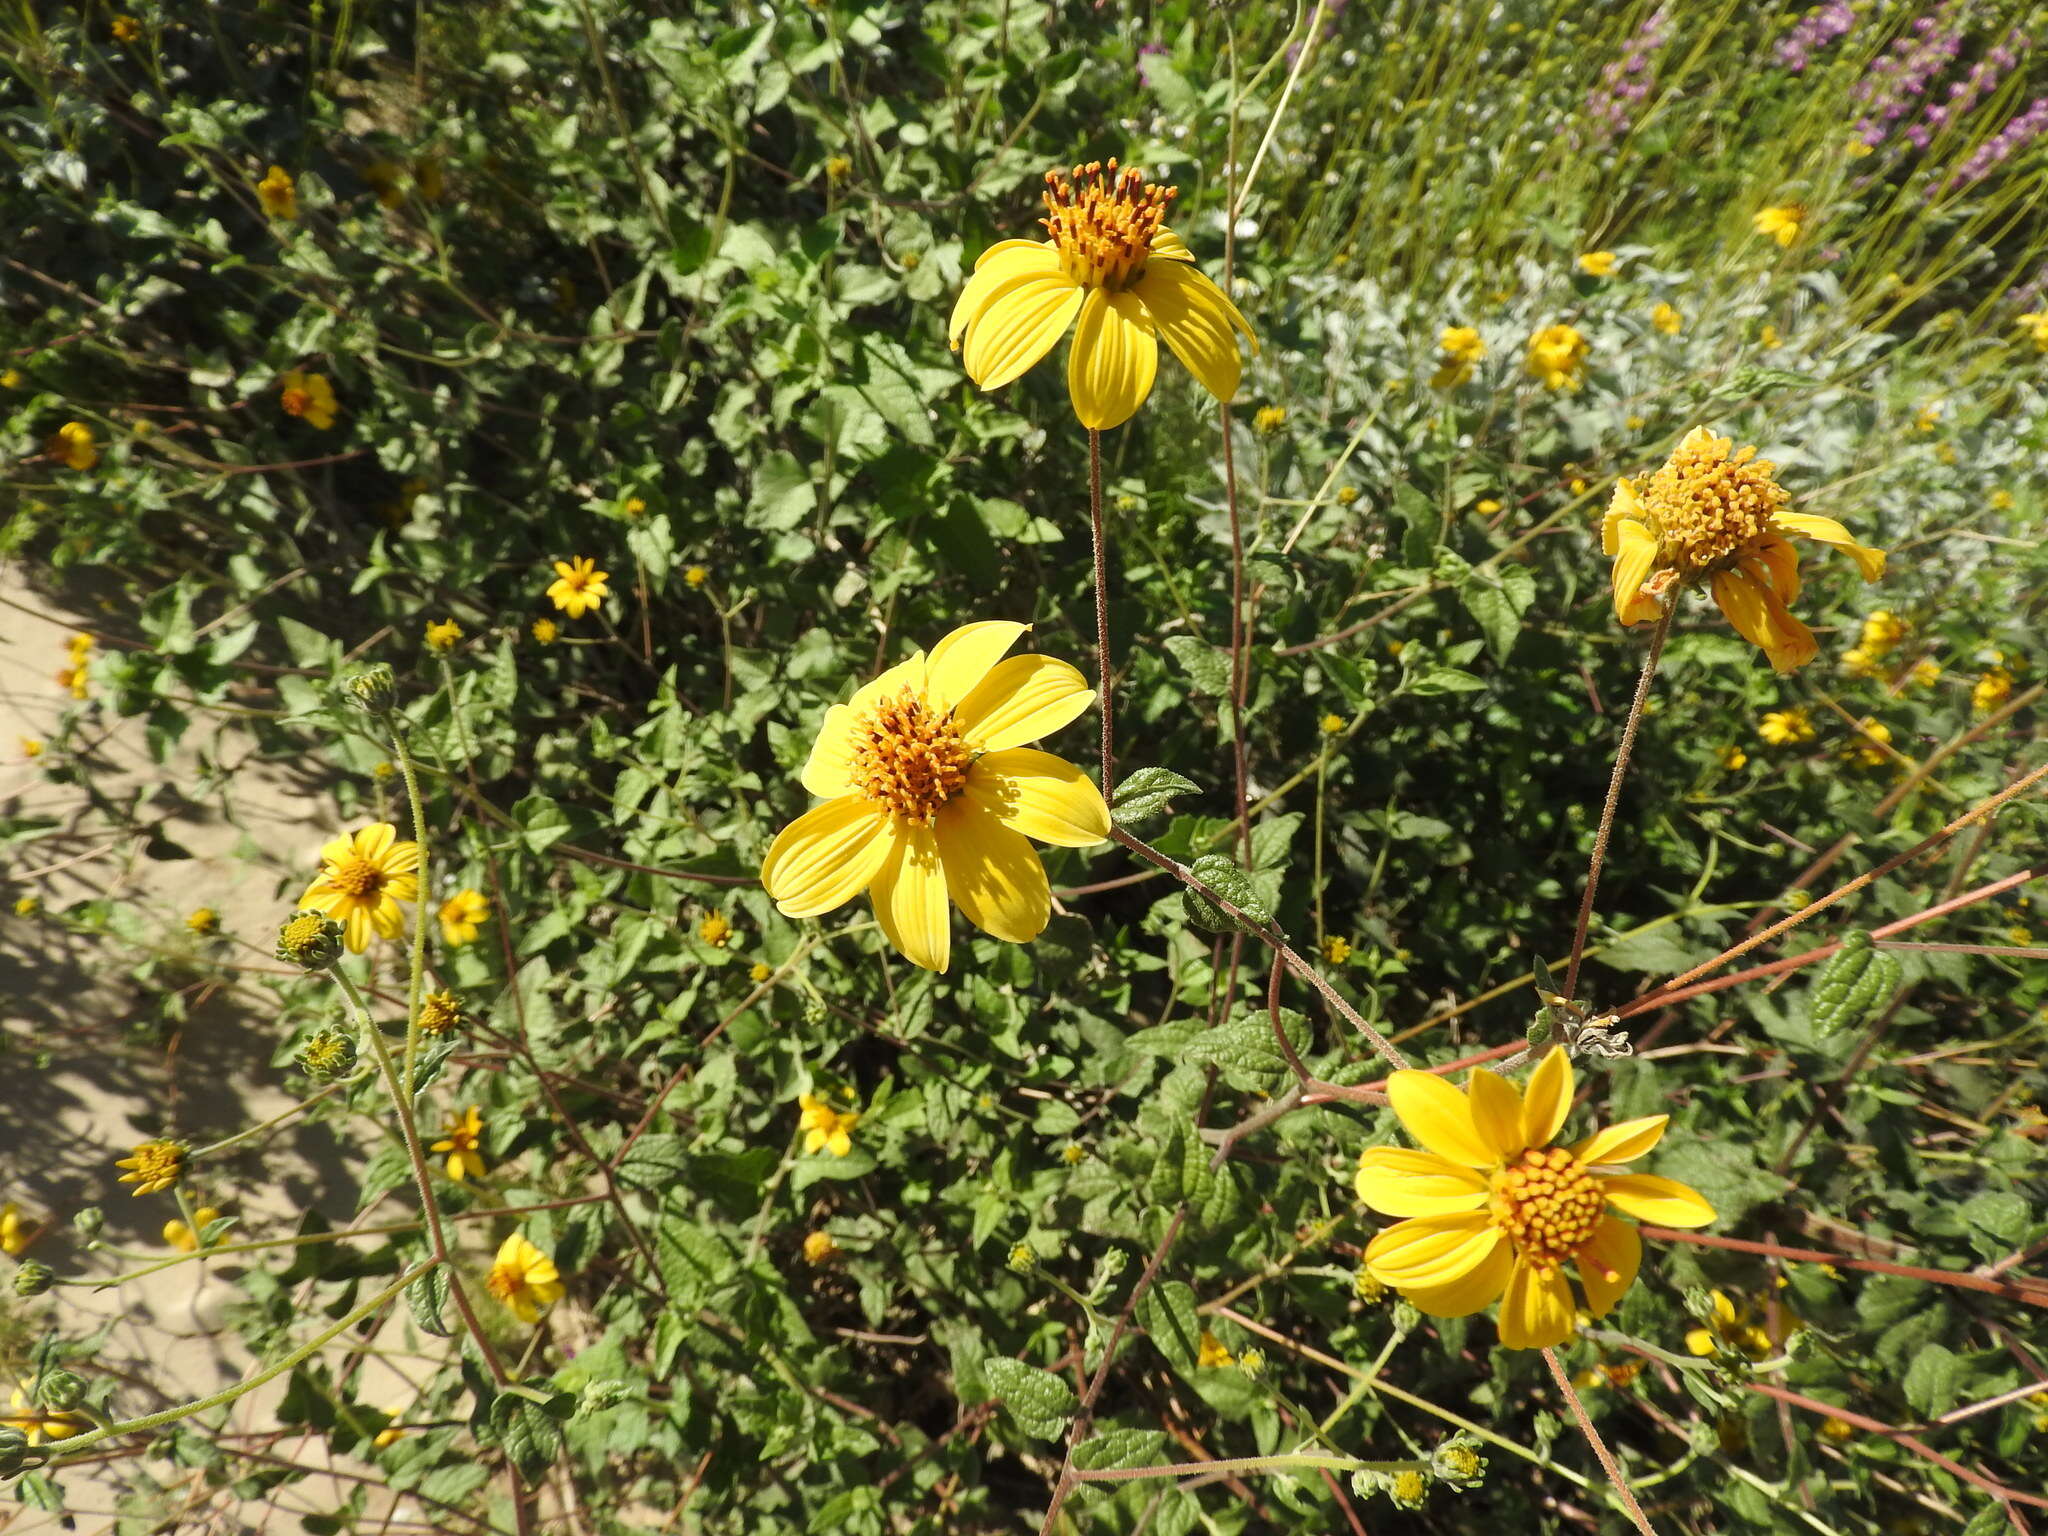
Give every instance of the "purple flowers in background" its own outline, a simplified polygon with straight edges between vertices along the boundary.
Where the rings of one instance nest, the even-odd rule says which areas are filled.
[[[1627,132],[1636,108],[1645,100],[1654,81],[1653,57],[1669,40],[1671,28],[1667,10],[1661,6],[1650,15],[1616,58],[1603,67],[1599,85],[1587,96],[1586,115],[1593,125],[1596,142],[1611,142]]]
[[[1958,171],[1953,184],[1966,185],[1981,179],[1999,164],[2025,148],[2048,130],[2048,97],[2037,97],[2025,110],[2014,117],[1995,135],[1978,148]]]
[[[1895,122],[1909,111],[1933,79],[1955,60],[1960,51],[1965,29],[1964,6],[1951,0],[1932,13],[1915,19],[1907,33],[1896,40],[1883,56],[1872,62],[1869,75],[1852,90],[1852,98],[1864,104],[1866,111],[1855,130],[1872,149],[1883,143]]]
[[[1793,73],[1803,72],[1815,50],[1825,48],[1852,30],[1858,18],[1848,0],[1829,0],[1800,20],[1777,44],[1776,56],[1779,63]]]
[[[1995,87],[2018,62],[2019,53],[2031,45],[2032,40],[2015,30],[1974,65],[1963,79],[1950,82],[1946,104],[1929,105],[1921,121],[1905,130],[1905,136],[1918,148],[1925,149],[1939,129],[1960,118]]]

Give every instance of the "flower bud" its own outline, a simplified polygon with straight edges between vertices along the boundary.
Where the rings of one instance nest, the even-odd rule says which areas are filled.
[[[90,1243],[98,1239],[104,1224],[104,1214],[100,1207],[88,1206],[79,1210],[73,1217],[74,1228],[84,1240]]]
[[[11,1426],[0,1427],[0,1477],[9,1477],[20,1473],[26,1469],[29,1446],[26,1436],[22,1431]]]
[[[43,1294],[50,1289],[54,1281],[54,1273],[49,1266],[34,1260],[22,1261],[16,1268],[13,1278],[14,1293],[19,1297],[28,1298]]]
[[[347,1076],[354,1070],[357,1060],[357,1047],[354,1037],[346,1032],[329,1027],[319,1030],[302,1044],[295,1056],[295,1063],[306,1076],[317,1082],[328,1083]]]
[[[1007,1260],[1007,1267],[1016,1274],[1029,1276],[1034,1273],[1038,1266],[1038,1257],[1033,1249],[1026,1243],[1018,1243],[1010,1250]]]
[[[68,1412],[78,1407],[85,1394],[86,1384],[82,1378],[67,1369],[54,1368],[44,1372],[39,1379],[38,1394],[41,1405],[55,1412]]]
[[[310,973],[326,970],[338,960],[342,952],[344,927],[325,913],[309,909],[299,909],[281,925],[275,952],[277,957]]]
[[[1457,1435],[1440,1445],[1432,1455],[1431,1471],[1436,1478],[1458,1487],[1476,1486],[1483,1481],[1486,1463],[1475,1442],[1463,1435]]]
[[[346,678],[342,686],[354,704],[373,715],[382,716],[391,713],[395,699],[395,682],[392,670],[388,665],[380,663]]]

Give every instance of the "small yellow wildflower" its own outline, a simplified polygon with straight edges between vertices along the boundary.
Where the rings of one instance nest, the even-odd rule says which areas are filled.
[[[1087,1154],[1085,1147],[1078,1143],[1068,1142],[1061,1150],[1062,1160],[1069,1166],[1077,1165],[1086,1158]]]
[[[41,756],[45,749],[44,743],[39,739],[30,737],[21,737],[18,742],[24,757],[31,760]]]
[[[272,164],[264,177],[255,184],[261,206],[265,215],[273,219],[294,220],[299,216],[293,177],[280,166]]]
[[[571,561],[557,561],[552,565],[558,579],[547,588],[545,595],[573,620],[582,618],[586,613],[600,607],[609,594],[607,585],[609,573],[597,569],[592,558],[578,557]]]
[[[1994,667],[1979,677],[1973,685],[1971,695],[1972,707],[1975,712],[1988,713],[1996,709],[2010,696],[2013,686],[2012,674],[2001,667]]]
[[[1958,461],[1959,455],[1953,444],[1945,442],[1938,445],[1935,450],[1937,461],[1946,466],[1954,466]]]
[[[457,1182],[483,1177],[486,1170],[479,1148],[482,1125],[479,1107],[471,1104],[464,1115],[451,1115],[444,1129],[443,1139],[432,1144],[429,1150],[436,1153],[447,1153],[447,1175]]]
[[[95,467],[99,457],[94,433],[88,424],[77,421],[68,421],[46,440],[46,453],[74,471],[85,471]]]
[[[1888,610],[1880,609],[1867,616],[1863,623],[1859,644],[1877,654],[1883,654],[1898,644],[1908,633],[1907,625]]]
[[[419,1021],[421,1032],[434,1037],[444,1036],[462,1023],[462,1006],[459,998],[450,991],[442,990],[425,995],[422,1000]]]
[[[398,771],[395,765],[387,760],[380,760],[371,770],[373,778],[381,782],[388,781],[396,777]]]
[[[404,916],[399,903],[418,900],[418,844],[397,839],[394,825],[379,822],[330,841],[321,848],[322,869],[300,898],[300,906],[322,912],[344,925],[347,948],[355,954],[366,950],[373,934],[392,940],[402,935]]]
[[[1813,740],[1816,733],[1808,710],[1803,706],[1795,706],[1785,710],[1764,713],[1759,723],[1759,734],[1768,745],[1780,746]]]
[[[16,369],[10,367],[0,371],[0,388],[11,390],[20,388],[24,381],[23,375]]]
[[[852,164],[849,158],[841,155],[835,155],[828,158],[825,164],[825,170],[829,180],[836,183],[848,179],[852,172]]]
[[[219,928],[219,914],[211,907],[199,907],[185,917],[185,925],[193,935],[203,937],[216,933]]]
[[[1914,429],[1923,433],[1932,433],[1939,428],[1941,420],[1941,411],[1939,402],[1933,402],[1922,407],[1915,416]]]
[[[1341,734],[1345,729],[1347,722],[1342,715],[1335,713],[1328,713],[1323,716],[1319,723],[1319,728],[1322,734],[1330,736]]]
[[[1711,1312],[1703,1326],[1694,1327],[1684,1335],[1688,1352],[1701,1357],[1717,1354],[1741,1354],[1760,1360],[1775,1352],[1799,1325],[1797,1318],[1781,1305],[1773,1316],[1767,1311],[1758,1310],[1754,1315],[1764,1317],[1764,1322],[1754,1321],[1751,1306],[1733,1299],[1717,1288],[1710,1292]]]
[[[16,1203],[10,1201],[0,1208],[0,1252],[11,1257],[21,1255],[34,1240],[40,1229],[24,1220]]]
[[[1753,216],[1753,227],[1756,233],[1774,240],[1781,248],[1789,247],[1798,239],[1806,213],[1803,205],[1795,203],[1764,208]]]
[[[648,504],[639,496],[630,496],[623,501],[621,509],[628,518],[637,518],[645,514]]]
[[[1746,766],[1748,760],[1746,752],[1738,745],[1729,744],[1719,748],[1717,754],[1720,765],[1726,771],[1736,771]]]
[[[1631,414],[1625,418],[1624,423],[1625,429],[1631,432],[1640,432],[1647,424],[1647,418],[1638,414]]]
[[[1925,688],[1933,686],[1942,675],[1943,668],[1929,657],[1922,657],[1915,662],[1906,675],[1906,682],[1913,686]]]
[[[1413,1510],[1419,1508],[1427,1501],[1428,1481],[1420,1471],[1410,1467],[1394,1475],[1388,1489],[1390,1497],[1397,1506]]]
[[[803,1240],[802,1251],[805,1261],[812,1265],[822,1265],[839,1254],[841,1250],[830,1234],[822,1230],[814,1230],[807,1234]]]
[[[1855,1426],[1848,1421],[1837,1416],[1830,1415],[1823,1419],[1818,1432],[1826,1438],[1839,1443],[1853,1438],[1857,1432]]]
[[[1233,1354],[1211,1333],[1205,1329],[1200,1334],[1198,1349],[1197,1366],[1204,1368],[1217,1368],[1230,1365],[1234,1362]]]
[[[1603,278],[1613,275],[1617,264],[1617,258],[1614,252],[1607,250],[1596,250],[1580,254],[1576,261],[1577,268],[1582,274]]]
[[[1478,362],[1484,359],[1487,349],[1477,330],[1471,327],[1446,327],[1440,332],[1439,345],[1442,355],[1438,368],[1430,381],[1432,387],[1442,389],[1456,388],[1470,378]]]
[[[725,947],[729,942],[733,932],[731,924],[721,913],[713,912],[706,915],[697,925],[697,936],[702,942],[717,947]]]
[[[128,1158],[117,1160],[115,1166],[130,1170],[120,1176],[119,1182],[132,1183],[138,1186],[131,1192],[136,1196],[159,1192],[177,1183],[182,1176],[187,1148],[181,1142],[159,1139],[138,1144]]]
[[[1284,427],[1287,417],[1286,408],[1278,405],[1268,405],[1257,410],[1254,415],[1253,424],[1255,432],[1262,436],[1271,436],[1277,434]]]
[[[1327,964],[1334,965],[1342,965],[1348,962],[1353,953],[1353,945],[1343,936],[1332,935],[1325,938],[1321,947],[1322,956]]]
[[[324,431],[333,427],[337,407],[337,398],[330,382],[324,374],[293,369],[286,372],[280,380],[280,403],[286,414],[302,419],[316,429]]]
[[[402,1409],[398,1407],[384,1409],[385,1416],[392,1421],[373,1438],[374,1449],[382,1449],[386,1448],[401,1438],[405,1427],[398,1422]]]
[[[1858,738],[1843,749],[1843,755],[1854,765],[1873,768],[1883,766],[1892,759],[1892,754],[1888,749],[1892,736],[1888,727],[1881,722],[1866,716],[1857,726]]]
[[[1568,492],[1574,496],[1583,495],[1589,487],[1586,479],[1574,477],[1568,481]]]
[[[1997,511],[2010,510],[2014,504],[2014,496],[2009,490],[2002,488],[1992,490],[1988,499],[1990,508]]]
[[[463,632],[458,623],[450,618],[439,622],[429,622],[425,628],[425,644],[432,650],[443,653],[451,651],[462,638]]]
[[[544,645],[553,644],[559,637],[559,627],[554,620],[543,617],[535,620],[531,627],[532,638],[538,643]]]
[[[1682,314],[1673,306],[1667,302],[1659,302],[1651,312],[1651,320],[1655,329],[1666,335],[1677,335],[1682,331],[1684,323]]]
[[[162,1228],[162,1237],[166,1244],[187,1253],[197,1252],[201,1245],[201,1237],[207,1227],[220,1218],[222,1212],[207,1205],[194,1212],[194,1223],[190,1226],[180,1218],[167,1221]]]
[[[25,918],[37,915],[42,909],[42,902],[34,895],[23,895],[14,901],[13,910],[17,916]]]
[[[480,925],[490,919],[491,900],[478,891],[466,887],[453,895],[439,907],[438,917],[445,942],[452,947],[471,943],[478,937]]]
[[[1483,498],[1474,505],[1474,511],[1481,516],[1494,516],[1503,510],[1503,503],[1496,499],[1490,498]]]
[[[1783,344],[1780,334],[1775,326],[1767,323],[1761,328],[1758,338],[1759,343],[1764,350],[1775,350],[1780,348]]]
[[[135,42],[141,35],[141,24],[133,15],[121,14],[114,17],[110,25],[110,34],[116,42],[125,44]]]
[[[555,1262],[520,1233],[515,1232],[505,1239],[486,1278],[486,1288],[514,1312],[521,1322],[532,1324],[538,1321],[540,1308],[559,1299],[565,1290]]]
[[[684,579],[687,585],[693,588],[700,588],[706,584],[710,574],[708,568],[702,565],[692,565],[685,570]]]
[[[1547,389],[1573,391],[1581,387],[1583,368],[1590,347],[1586,339],[1574,326],[1560,323],[1539,329],[1529,340],[1525,362],[1525,371],[1541,381]]]
[[[2019,315],[2016,323],[2029,332],[2031,340],[2038,350],[2048,352],[2048,310]]]
[[[749,973],[750,981],[757,986],[768,981],[773,974],[773,968],[765,962],[757,961],[750,966]]]
[[[836,1111],[823,1100],[809,1094],[802,1094],[799,1099],[800,1115],[800,1128],[804,1133],[804,1152],[811,1155],[822,1150],[836,1157],[846,1157],[851,1151],[851,1132],[861,1118],[857,1111]]]
[[[1344,485],[1337,490],[1335,498],[1338,505],[1346,507],[1355,504],[1359,497],[1359,491],[1357,487],[1352,485]]]
[[[32,1448],[46,1439],[52,1442],[65,1440],[84,1432],[92,1426],[82,1415],[70,1412],[56,1412],[34,1407],[33,1389],[25,1382],[11,1393],[11,1407],[0,1414],[0,1427],[20,1432]]]
[[[1842,658],[1843,667],[1853,676],[1866,679],[1877,677],[1882,670],[1881,655],[1864,646],[1859,645],[1845,652]]]

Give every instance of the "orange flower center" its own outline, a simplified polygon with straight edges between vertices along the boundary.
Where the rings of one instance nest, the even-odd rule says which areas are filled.
[[[491,1294],[502,1301],[509,1301],[527,1288],[524,1271],[505,1266],[494,1266],[487,1275],[486,1284]]]
[[[282,392],[281,403],[286,413],[295,416],[303,416],[311,402],[310,392],[302,388],[287,388]]]
[[[1047,217],[1041,221],[1057,247],[1065,274],[1084,286],[1120,291],[1141,274],[1176,188],[1145,184],[1142,172],[1128,168],[1120,170],[1114,157],[1106,165],[1097,162],[1074,166],[1070,179],[1048,171],[1044,196]]]
[[[1605,1200],[1596,1178],[1563,1147],[1529,1148],[1493,1175],[1491,1210],[1494,1224],[1506,1232],[1526,1260],[1538,1266],[1554,1266],[1591,1238],[1602,1215]]]
[[[358,854],[352,854],[332,868],[328,882],[344,894],[362,900],[373,899],[382,894],[387,878],[384,870]]]
[[[1754,459],[1756,449],[1746,446],[1730,454],[1729,439],[1712,439],[1700,445],[1681,445],[1662,468],[1635,487],[1641,503],[1659,534],[1659,558],[1687,580],[1729,567],[1772,530],[1772,517],[1790,501],[1789,493],[1775,482],[1773,462]]]
[[[939,809],[962,790],[975,755],[948,718],[939,714],[907,687],[897,697],[878,702],[853,729],[850,776],[858,792],[900,821],[930,825]]]

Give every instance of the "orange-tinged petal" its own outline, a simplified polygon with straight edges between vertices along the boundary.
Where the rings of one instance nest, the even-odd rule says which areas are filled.
[[[1552,1347],[1569,1339],[1574,1331],[1574,1308],[1570,1287],[1559,1269],[1553,1266],[1541,1268],[1518,1261],[1508,1283],[1499,1316],[1500,1343],[1509,1348],[1532,1349]]]
[[[1522,1132],[1522,1095],[1503,1078],[1483,1068],[1475,1068],[1468,1077],[1465,1090],[1472,1119],[1481,1139],[1493,1149],[1497,1161],[1504,1162],[1516,1156],[1529,1144]]]
[[[1596,1319],[1610,1311],[1634,1280],[1640,1267],[1643,1246],[1635,1226],[1612,1217],[1603,1217],[1592,1238],[1578,1248],[1576,1255],[1581,1284],[1587,1299],[1587,1309]]]
[[[1602,1175],[1601,1188],[1607,1202],[1624,1213],[1645,1222],[1677,1228],[1705,1227],[1717,1218],[1713,1208],[1697,1191],[1675,1180],[1647,1174]]]
[[[1759,579],[1744,568],[1716,573],[1711,582],[1712,596],[1739,635],[1762,648],[1775,671],[1789,672],[1813,659],[1819,648],[1810,630],[1790,614],[1768,581]]]
[[[897,841],[887,816],[863,797],[849,795],[816,806],[783,829],[771,845],[762,865],[762,883],[784,915],[796,918],[816,916],[842,905],[870,884]]]
[[[937,643],[926,658],[926,698],[933,708],[943,715],[966,697],[1031,626],[1013,621],[986,621],[956,628]]]
[[[1082,426],[1097,430],[1112,428],[1128,420],[1148,396],[1156,375],[1158,346],[1153,321],[1135,292],[1090,289],[1080,311],[1067,361],[1070,398]]]
[[[1669,1115],[1656,1115],[1619,1123],[1599,1130],[1570,1148],[1572,1155],[1581,1163],[1591,1165],[1609,1165],[1630,1162],[1646,1154],[1658,1143],[1669,1121]]]
[[[1447,1317],[1470,1315],[1490,1305],[1502,1295],[1512,1275],[1515,1261],[1514,1250],[1503,1234],[1496,1234],[1501,1238],[1460,1277],[1440,1284],[1401,1287],[1401,1294],[1421,1311],[1432,1316]]]
[[[1789,540],[1779,537],[1766,537],[1756,544],[1745,559],[1744,566],[1752,576],[1767,583],[1787,607],[1798,598],[1802,587],[1798,551]]]
[[[944,871],[944,890],[972,923],[998,939],[1026,943],[1042,932],[1050,916],[1050,890],[1041,859],[1029,840],[970,797],[962,795],[941,807],[932,830]]]
[[[989,391],[1008,385],[1041,360],[1060,339],[1083,306],[1085,291],[1055,267],[1052,271],[1005,279],[993,290],[979,314],[968,324],[961,356],[963,365],[977,386]],[[977,274],[971,282],[980,283],[987,274]]]
[[[870,888],[876,916],[889,942],[914,964],[932,971],[945,971],[950,959],[950,925],[946,878],[932,827],[912,825],[900,828]]]
[[[843,705],[834,705],[828,709],[801,776],[803,787],[810,793],[824,799],[836,798],[853,793],[854,789],[850,774],[854,727],[858,718],[854,711]]]
[[[1885,570],[1887,551],[1860,545],[1842,524],[1832,519],[1811,514],[1779,512],[1772,517],[1773,524],[1782,530],[1842,548],[1852,556],[1862,577],[1867,581],[1875,581],[1881,578]]]
[[[1012,656],[998,663],[953,711],[953,724],[971,746],[987,754],[1035,741],[1061,728],[1087,709],[1095,696],[1083,675],[1069,663],[1039,654]]]
[[[1143,303],[1161,339],[1213,397],[1226,403],[1235,396],[1241,376],[1242,362],[1237,339],[1240,333],[1256,342],[1248,322],[1219,287],[1190,263],[1173,260],[1149,263],[1132,290]]]
[[[1491,1168],[1499,1160],[1491,1144],[1476,1128],[1466,1096],[1442,1078],[1422,1071],[1406,1070],[1395,1072],[1388,1080],[1388,1099],[1404,1126],[1425,1148],[1455,1163],[1474,1168]]]
[[[1369,1272],[1384,1283],[1401,1288],[1420,1285],[1445,1285],[1459,1280],[1487,1261],[1495,1247],[1505,1242],[1505,1235],[1485,1210],[1412,1218],[1380,1232],[1369,1244],[1364,1255]]]
[[[1019,833],[1056,846],[1087,847],[1106,841],[1110,828],[1109,811],[1096,785],[1079,767],[1052,754],[1029,748],[1011,748],[982,754],[969,771],[963,795]]]
[[[1554,1045],[1531,1074],[1524,1096],[1522,1108],[1522,1132],[1527,1146],[1544,1146],[1553,1140],[1569,1111],[1573,1094],[1573,1078],[1568,1055],[1562,1047]]]
[[[1360,1200],[1382,1214],[1398,1217],[1418,1217],[1472,1211],[1486,1204],[1489,1183],[1484,1175],[1431,1153],[1389,1146],[1371,1147],[1362,1152],[1353,1185]]]

